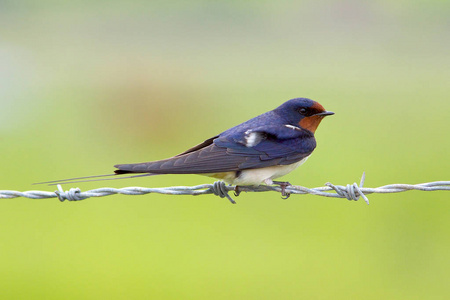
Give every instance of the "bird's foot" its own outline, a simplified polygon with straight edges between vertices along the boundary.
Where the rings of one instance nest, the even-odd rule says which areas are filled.
[[[236,185],[234,189],[234,194],[236,197],[239,196],[242,191],[240,190],[239,186]]]
[[[286,187],[290,186],[292,185],[288,182],[276,181],[271,182],[280,186],[281,190],[282,199],[288,199],[290,197],[290,193],[286,192]]]

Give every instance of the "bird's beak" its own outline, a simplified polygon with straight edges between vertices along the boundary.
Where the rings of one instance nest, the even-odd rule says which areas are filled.
[[[325,112],[321,112],[313,115],[316,116],[322,116],[326,117],[324,116],[334,115],[334,112],[328,111],[323,111]]]

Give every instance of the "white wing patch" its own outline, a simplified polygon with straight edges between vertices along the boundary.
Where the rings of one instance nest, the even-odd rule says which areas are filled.
[[[253,147],[260,143],[264,138],[264,134],[260,132],[255,132],[251,130],[247,130],[245,133],[245,144],[243,144],[247,147]]]
[[[284,125],[285,127],[295,130],[301,131],[302,129],[298,127],[292,125],[286,124],[288,125]]]

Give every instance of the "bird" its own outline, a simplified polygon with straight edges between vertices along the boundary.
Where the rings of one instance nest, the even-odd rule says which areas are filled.
[[[229,184],[236,186],[236,194],[239,194],[238,187],[248,185],[253,186],[278,184],[282,189],[282,195],[288,197],[289,195],[285,193],[285,189],[291,183],[273,180],[291,172],[304,163],[316,147],[315,132],[323,118],[335,114],[333,112],[325,110],[323,106],[316,101],[306,98],[295,98],[285,102],[276,108],[222,132],[179,154],[165,159],[140,163],[119,164],[113,165],[116,169],[113,174],[90,176],[44,182],[55,184],[63,182],[69,183],[94,180],[81,180],[98,177],[124,175],[132,175],[127,177],[111,178],[118,179],[169,174],[197,174],[217,178]],[[107,179],[93,179],[97,180],[109,180]]]

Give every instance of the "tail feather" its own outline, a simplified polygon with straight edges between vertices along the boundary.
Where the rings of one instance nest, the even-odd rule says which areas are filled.
[[[124,179],[141,177],[149,176],[158,175],[160,174],[148,173],[144,173],[146,174],[141,174],[130,176],[123,177],[107,178],[101,178],[99,177],[107,177],[121,175],[119,174],[114,174],[98,175],[82,177],[72,178],[60,180],[49,181],[45,182],[33,183],[33,185],[42,184],[53,185],[64,184],[68,184],[84,182],[103,181]],[[100,179],[90,179],[92,178],[100,178]]]
[[[156,171],[159,169],[162,161],[157,161],[153,162],[142,163],[130,164],[122,164],[114,165],[114,167],[118,169],[113,172],[117,175],[123,174],[138,173],[144,173]],[[168,172],[162,171],[162,175],[163,174]]]
[[[80,177],[64,179],[49,181],[33,183],[33,185],[46,184],[58,183],[62,183],[64,182],[78,180],[92,178],[107,177],[111,176],[115,176],[117,174],[106,174],[104,175],[97,175]]]

